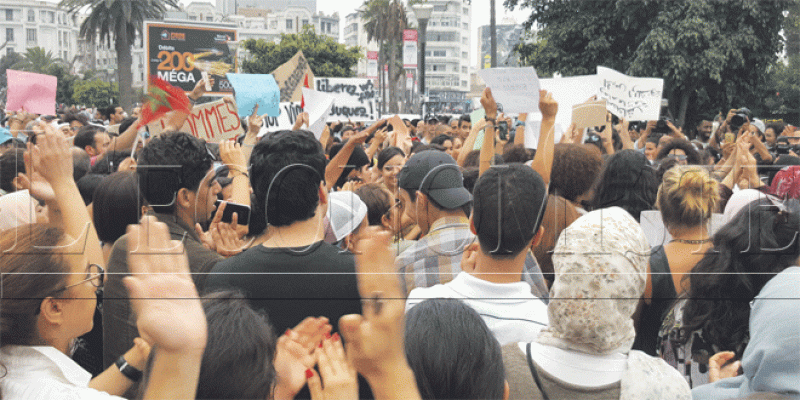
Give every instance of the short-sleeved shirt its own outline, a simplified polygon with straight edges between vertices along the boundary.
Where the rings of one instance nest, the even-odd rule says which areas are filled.
[[[431,226],[428,233],[396,258],[396,267],[406,296],[416,287],[429,287],[451,281],[461,272],[460,264],[464,250],[478,239],[470,230],[468,218],[464,217],[444,217],[435,221]],[[528,251],[525,261],[525,268],[520,279],[531,285],[532,294],[546,302],[549,300],[549,292],[542,273],[535,259]]]

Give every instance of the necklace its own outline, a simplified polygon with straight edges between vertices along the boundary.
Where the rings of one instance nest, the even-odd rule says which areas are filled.
[[[682,239],[674,239],[670,240],[670,243],[675,242],[677,242],[687,244],[703,244],[711,241],[713,239],[711,238],[707,238],[705,239],[694,240]]]

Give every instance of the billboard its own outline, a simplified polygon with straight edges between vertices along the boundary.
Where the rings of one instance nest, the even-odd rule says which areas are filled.
[[[418,51],[417,46],[417,38],[418,34],[416,30],[412,29],[405,29],[403,32],[403,60],[404,68],[409,69],[417,68]]]
[[[234,72],[235,56],[228,44],[237,42],[237,32],[235,28],[153,22],[147,21],[145,25],[145,44],[147,76],[156,75],[172,85],[180,88],[189,93],[205,74],[210,74],[216,82],[206,95],[224,95],[232,93],[233,89],[225,74],[229,72]]]

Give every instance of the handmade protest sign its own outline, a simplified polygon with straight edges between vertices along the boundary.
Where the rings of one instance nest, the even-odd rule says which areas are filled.
[[[314,75],[302,51],[298,51],[291,59],[277,68],[271,73],[274,77],[280,89],[280,103],[296,102],[300,102],[302,95],[301,89],[307,76],[310,82],[314,82]]]
[[[574,105],[572,108],[572,121],[576,126],[578,128],[585,128],[605,125],[608,111],[607,110],[607,101],[604,99],[594,101],[590,101],[585,103]]]
[[[659,119],[661,101],[663,89],[663,79],[657,78],[643,78],[631,77],[605,67],[597,66],[597,72],[599,87],[598,96],[607,100],[607,109],[618,117],[630,120],[655,120]]]
[[[281,130],[291,130],[299,114],[303,112],[303,110],[299,102],[282,102],[279,106],[280,113],[277,117],[267,116],[264,117],[264,122],[258,136],[261,137],[269,132],[273,132]]]
[[[522,113],[531,112],[538,109],[540,84],[537,74],[533,67],[528,67],[524,68],[493,68],[480,70],[478,73],[484,81],[487,87],[491,88],[493,96],[497,103],[502,105],[503,112],[508,113]]]
[[[366,121],[374,121],[378,119],[379,115],[379,111],[377,107],[377,91],[372,80],[361,78],[315,78],[315,89],[320,92],[327,93],[335,98],[334,103],[335,103],[330,112],[330,119],[337,120]]]
[[[8,89],[6,111],[16,111],[23,110],[30,113],[48,115],[55,115],[57,80],[55,76],[12,70],[8,69],[7,72]]]
[[[591,96],[596,95],[598,86],[596,75],[579,76],[556,78],[540,79],[540,85],[542,90],[546,90],[552,94],[555,101],[558,102],[560,111],[556,116],[556,123],[564,127],[568,127],[571,122],[571,114],[565,110],[569,110],[574,106],[586,102]]]
[[[222,100],[218,100],[212,102],[201,104],[194,106],[187,120],[179,131],[190,133],[199,138],[215,142],[226,139],[230,139],[243,132],[241,122],[234,106]],[[148,125],[148,129],[151,135],[157,135],[164,131],[166,122],[163,118]]]
[[[236,102],[240,118],[245,118],[252,114],[257,104],[259,110],[271,116],[279,116],[279,110],[280,90],[273,76],[268,74],[236,74],[230,73],[226,76],[231,83],[235,91]]]
[[[301,89],[305,100],[305,110],[309,115],[309,125],[308,130],[314,133],[315,137],[319,140],[333,106],[335,98],[330,95],[305,88]]]

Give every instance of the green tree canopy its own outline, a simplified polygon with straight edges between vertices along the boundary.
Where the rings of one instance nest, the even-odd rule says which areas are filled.
[[[46,74],[50,74],[51,69],[57,64],[64,64],[63,60],[53,56],[52,52],[46,50],[41,47],[33,47],[27,49],[21,60],[13,65],[10,69]]]
[[[110,106],[113,104],[118,104],[119,94],[118,84],[106,82],[98,79],[87,81],[79,81],[75,83],[72,97],[75,104],[101,108]]]
[[[786,20],[784,13],[798,0],[780,0],[768,1],[748,0],[733,2],[706,0],[643,1],[638,0],[591,1],[569,0],[556,1],[542,0],[505,0],[504,4],[510,8],[518,6],[533,9],[527,25],[537,24],[539,30],[537,40],[517,46],[524,64],[535,66],[544,77],[558,71],[565,76],[594,73],[596,66],[603,65],[634,76],[660,77],[665,80],[664,96],[669,98],[671,111],[682,122],[692,123],[698,119],[698,111],[713,112],[744,106],[757,110],[762,103],[768,70],[777,59],[783,44],[780,32]]]
[[[268,74],[293,57],[301,49],[315,76],[324,77],[354,77],[354,67],[361,57],[359,47],[350,47],[339,43],[329,36],[317,35],[311,26],[306,25],[300,34],[282,34],[280,42],[275,43],[261,39],[249,39],[244,42],[244,46],[253,57],[249,60],[245,60],[242,64],[242,68],[245,73],[262,74]]]

